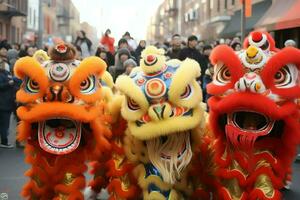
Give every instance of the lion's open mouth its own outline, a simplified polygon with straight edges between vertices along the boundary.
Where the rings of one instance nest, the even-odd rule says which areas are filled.
[[[230,124],[244,131],[251,132],[260,136],[268,134],[272,129],[274,124],[274,120],[272,120],[268,117],[260,113],[249,111],[239,111],[228,115],[228,124]]]
[[[256,141],[257,141],[266,137],[280,137],[283,132],[284,126],[284,122],[281,120],[277,121],[266,115],[262,113],[254,111],[244,110],[239,110],[234,112],[220,116],[219,120],[219,124],[225,134],[228,141],[234,146],[240,149],[252,149]]]
[[[38,131],[38,140],[40,145],[42,149],[50,153],[58,155],[66,154],[70,153],[76,149],[79,145],[81,137],[81,123],[70,119],[54,118],[55,119],[50,119],[38,123],[39,126]]]

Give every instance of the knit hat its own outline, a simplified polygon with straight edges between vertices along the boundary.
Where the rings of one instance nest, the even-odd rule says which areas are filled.
[[[288,46],[296,46],[296,42],[294,40],[290,39],[289,39],[285,41],[284,45],[285,47]]]
[[[129,65],[133,65],[131,66],[136,67],[137,65],[137,64],[134,60],[130,58],[131,59],[126,60],[123,65],[124,65],[124,69],[125,68]]]
[[[192,35],[188,37],[188,41],[196,41],[194,40],[198,41],[198,38],[194,35]]]
[[[126,48],[122,48],[120,49],[119,49],[117,53],[118,53],[119,59],[122,55],[126,54],[124,55],[128,55],[129,58],[131,55],[128,49]]]
[[[203,47],[203,51],[207,50],[212,49],[212,46],[210,45],[206,45]]]

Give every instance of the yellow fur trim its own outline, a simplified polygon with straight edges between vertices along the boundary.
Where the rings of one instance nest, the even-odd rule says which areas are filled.
[[[135,121],[141,118],[141,117],[147,112],[142,109],[136,110],[137,111],[132,111],[132,110],[128,108],[128,99],[126,98],[124,98],[124,100],[122,104],[122,106],[121,113],[124,118],[128,121]]]
[[[39,62],[41,63],[45,61],[50,60],[50,58],[47,53],[48,52],[46,52],[42,50],[38,50],[34,53],[33,58],[35,59]]]
[[[181,65],[182,61],[181,61],[177,59],[170,59],[172,60],[168,60],[166,63],[167,65],[172,67],[176,67]]]
[[[142,57],[140,61],[140,66],[145,73],[153,73],[158,71],[162,69],[162,68],[165,64],[165,60],[164,51],[163,49],[158,49],[154,46],[148,46],[142,53],[141,57]],[[147,66],[144,62],[145,58],[146,60],[147,55],[153,55],[157,58],[157,62],[154,64],[150,66]]]
[[[195,80],[201,74],[199,64],[195,61],[191,59],[186,59],[177,70],[174,75],[168,92],[170,101],[175,104],[177,105],[186,107],[191,108],[195,107],[198,103],[202,101],[202,94],[201,89],[199,85]],[[192,87],[192,93],[190,97],[183,99],[180,97],[184,92],[185,91],[188,84]]]
[[[113,96],[112,100],[108,102],[108,110],[111,116],[112,116],[113,122],[113,123],[117,121],[119,117],[122,104],[124,98],[125,97],[117,94]]]
[[[114,86],[114,84],[113,79],[109,72],[105,71],[102,76],[101,79],[111,90]]]
[[[133,71],[131,71],[129,76],[130,76],[139,72],[142,71],[141,67],[136,67],[131,70]]]
[[[127,105],[127,97],[123,102],[123,104],[121,112],[123,117],[127,120],[132,121],[139,120],[142,115],[146,113],[149,105],[147,100],[143,93],[139,88],[128,76],[119,76],[116,82],[116,87],[123,93],[138,104],[141,108],[141,109],[134,111],[130,110]]]
[[[151,162],[149,161],[147,149],[145,145],[142,141],[135,138],[130,134],[129,129],[126,130],[126,135],[124,139],[124,147],[125,153],[130,162],[137,163],[141,162],[143,163],[147,163]]]
[[[113,96],[112,90],[108,87],[104,86],[103,85],[102,89],[101,93],[102,91],[102,97],[103,97],[105,102],[110,102],[112,100]]]
[[[158,137],[162,135],[166,135],[171,134],[175,132],[183,131],[195,128],[203,119],[203,117],[204,111],[198,105],[193,111],[193,116],[188,116],[172,117],[164,120],[152,122],[154,121],[152,121],[142,125],[141,127],[137,127],[135,123],[136,122],[130,122],[129,121],[128,126],[132,135],[141,140],[147,140],[153,138]]]
[[[151,192],[149,195],[148,192],[144,192],[144,198],[146,200],[166,200],[166,199],[161,193],[154,191],[155,192]],[[175,190],[171,190],[171,192],[170,192],[168,200],[178,200],[182,199]],[[145,193],[146,193],[148,194],[145,195]]]

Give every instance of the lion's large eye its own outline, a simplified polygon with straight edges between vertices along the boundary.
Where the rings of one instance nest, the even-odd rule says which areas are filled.
[[[140,106],[132,99],[131,98],[127,98],[127,105],[130,110],[135,111],[140,109]]]
[[[30,93],[38,93],[39,91],[39,84],[35,81],[31,79],[28,78],[26,81],[26,91]]]
[[[190,97],[192,93],[192,89],[190,85],[187,85],[186,89],[185,87],[185,90],[180,96],[181,99],[186,99]]]
[[[88,94],[95,92],[95,77],[93,76],[91,76],[81,82],[80,85],[80,87],[81,93]]]
[[[267,50],[269,47],[269,43],[267,39],[264,44],[261,46],[259,47],[263,50]]]
[[[291,73],[291,72],[288,66],[285,66],[279,70],[274,76],[274,80],[276,87],[283,88],[291,86],[292,82],[293,84],[293,79]]]
[[[228,68],[224,65],[222,65],[219,69],[218,68],[215,76],[215,80],[219,83],[224,84],[228,84],[226,83],[230,82],[231,78],[231,74]]]

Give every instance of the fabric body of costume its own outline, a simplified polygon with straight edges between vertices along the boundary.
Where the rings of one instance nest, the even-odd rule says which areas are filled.
[[[103,111],[106,107],[105,103],[101,101],[101,86],[98,80],[106,69],[106,65],[104,61],[96,57],[89,57],[80,62],[74,59],[76,53],[74,48],[71,45],[62,43],[55,46],[50,50],[50,59],[42,64],[33,58],[29,57],[25,57],[18,60],[15,65],[15,73],[23,82],[20,89],[17,93],[17,100],[21,105],[16,112],[21,121],[18,127],[18,141],[26,141],[25,149],[26,161],[32,166],[25,174],[31,179],[24,187],[22,191],[22,196],[31,199],[48,200],[52,199],[59,200],[63,200],[84,199],[82,192],[85,186],[85,181],[84,172],[87,170],[86,161],[94,159],[94,152],[98,152],[97,156],[110,149],[109,139],[111,132],[108,125],[109,119]]]
[[[280,50],[276,49],[274,41],[268,33],[260,32],[252,32],[246,39],[244,49],[235,53],[230,47],[223,45],[217,46],[209,57],[214,65],[214,74],[212,83],[208,87],[208,93],[213,95],[209,100],[210,115],[209,124],[217,140],[215,152],[215,162],[217,166],[216,174],[219,180],[218,191],[219,199],[258,199],[270,200],[281,199],[280,191],[290,178],[292,164],[300,138],[299,115],[297,103],[300,93],[299,81],[300,57],[300,50],[291,47]]]

